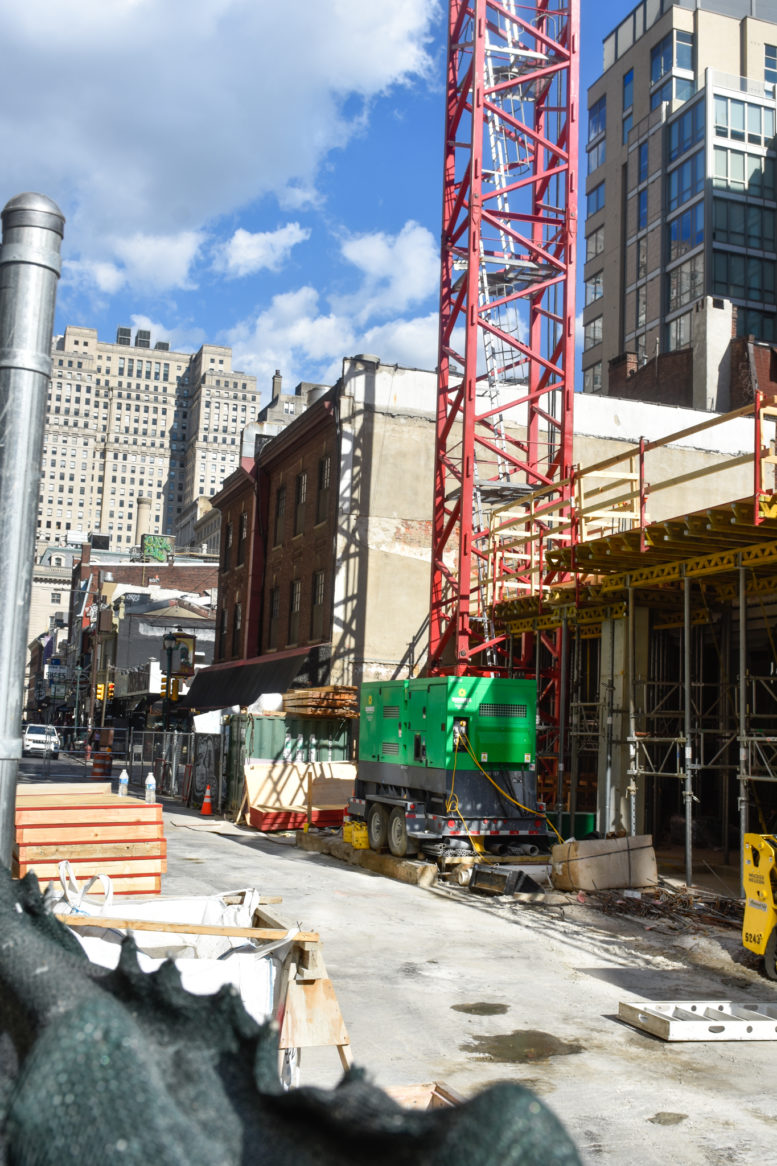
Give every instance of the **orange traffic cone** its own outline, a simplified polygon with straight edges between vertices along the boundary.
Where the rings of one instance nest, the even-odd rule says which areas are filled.
[[[213,812],[212,804],[211,791],[210,785],[207,785],[204,799],[200,812],[202,816],[212,816]]]

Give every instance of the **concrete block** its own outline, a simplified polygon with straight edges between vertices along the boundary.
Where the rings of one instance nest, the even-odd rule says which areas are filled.
[[[617,888],[637,888],[655,886],[658,881],[656,860],[651,835],[643,836],[575,841],[554,846],[551,852],[551,879],[556,890],[571,891],[575,890],[592,891]]]

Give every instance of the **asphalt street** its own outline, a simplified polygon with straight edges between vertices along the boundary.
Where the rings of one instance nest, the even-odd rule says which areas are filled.
[[[321,933],[326,961],[350,1035],[354,1059],[381,1085],[442,1081],[467,1096],[501,1079],[520,1082],[533,1090],[560,1116],[587,1162],[702,1165],[751,1163],[773,1154],[777,1106],[770,1080],[777,1046],[773,1041],[669,1044],[632,1029],[616,1019],[620,1000],[700,1000],[777,1001],[777,992],[756,970],[737,964],[737,935],[725,937],[727,945],[697,934],[649,932],[640,923],[606,917],[576,904],[528,905],[518,900],[483,899],[463,889],[411,887],[295,847],[291,839],[271,839],[252,830],[205,818],[167,801],[164,813],[169,858],[162,893],[178,897],[255,886],[284,900],[275,910],[287,921]],[[331,1086],[341,1077],[336,1051],[325,1049],[303,1054],[302,1083]]]

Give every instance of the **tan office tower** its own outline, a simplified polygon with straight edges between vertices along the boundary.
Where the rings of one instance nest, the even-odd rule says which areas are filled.
[[[693,364],[691,401],[695,408],[725,410],[729,404],[731,334],[774,343],[776,335],[775,308],[775,90],[777,82],[777,0],[642,0],[604,40],[603,73],[588,90],[586,209],[584,249],[585,276],[583,390],[614,395],[626,376],[660,355],[690,349]]]
[[[148,331],[119,328],[115,344],[98,340],[96,329],[70,326],[54,340],[37,525],[37,545],[83,541],[95,531],[109,538],[110,549],[128,549],[135,544],[137,497],[150,498],[150,513],[142,519],[149,533],[174,535],[182,510],[197,498],[214,494],[239,462],[241,430],[255,418],[260,405],[255,377],[232,369],[232,349],[206,344],[194,355],[172,352],[164,341],[153,345]]]

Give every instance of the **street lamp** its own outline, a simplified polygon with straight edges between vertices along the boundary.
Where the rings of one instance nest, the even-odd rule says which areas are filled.
[[[171,694],[172,655],[177,645],[177,638],[175,634],[171,632],[167,632],[163,637],[162,642],[163,648],[166,653],[166,689],[163,710],[163,727],[166,732],[169,728],[169,722]]]

